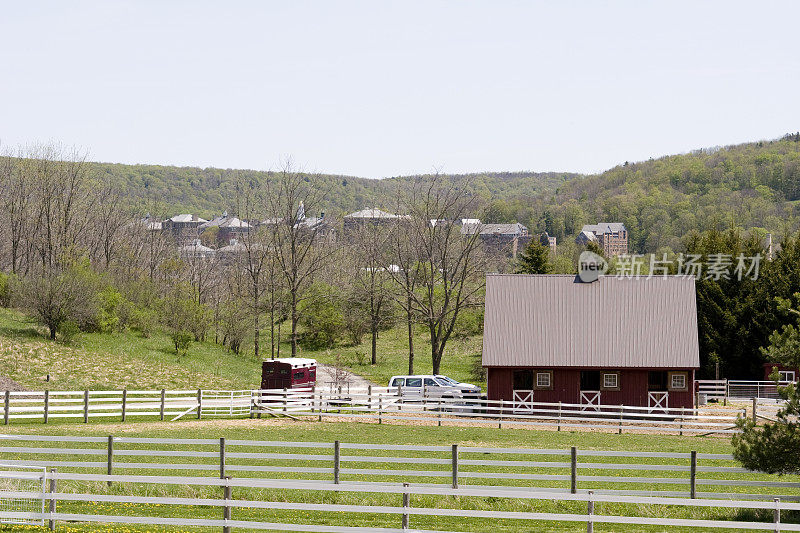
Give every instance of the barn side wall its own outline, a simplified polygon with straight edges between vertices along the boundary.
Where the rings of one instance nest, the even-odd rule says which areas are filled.
[[[580,404],[580,371],[585,370],[594,370],[619,372],[620,390],[601,390],[600,404],[613,405],[648,406],[648,374],[649,370],[664,371],[688,371],[688,391],[669,391],[669,407],[694,407],[694,370],[677,368],[629,369],[565,368],[505,367],[488,367],[488,399],[495,400],[513,401],[513,372],[517,370],[552,371],[552,390],[534,390],[532,401],[554,403],[560,402]]]

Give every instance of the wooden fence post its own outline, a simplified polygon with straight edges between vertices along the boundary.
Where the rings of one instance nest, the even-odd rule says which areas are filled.
[[[160,404],[160,420],[162,421],[164,420],[165,408],[165,389],[161,389]]]
[[[382,425],[382,395],[379,394],[379,399],[378,397],[379,402],[378,409],[378,423]]]
[[[623,414],[624,406],[620,404],[619,409],[618,430],[618,434],[622,435],[622,430]]]
[[[335,485],[340,483],[340,441],[334,441],[334,460],[333,458],[334,481]]]
[[[560,400],[558,403],[558,410],[557,431],[561,431],[561,427],[562,409],[562,403]]]
[[[437,418],[438,416],[438,426],[441,427],[442,423],[442,398],[440,397],[438,401],[438,405],[437,409],[438,413]]]
[[[408,510],[410,507],[410,495],[408,491],[404,491],[402,495],[402,504],[403,510],[401,526],[405,530],[409,529],[409,515]],[[409,487],[409,483],[405,482],[403,484],[404,489],[407,489]]]
[[[201,419],[202,411],[202,389],[198,389],[197,392],[197,401],[198,405],[197,410],[197,419],[199,420]]]
[[[226,464],[225,459],[226,448],[225,443],[225,438],[221,437],[219,441],[219,463],[220,479],[225,479],[226,477],[225,472],[225,468]]]
[[[87,388],[84,392],[84,423],[88,423],[89,419],[89,391]]]
[[[57,481],[54,475],[50,477],[49,484],[49,491],[51,495],[48,506],[48,510],[51,516],[48,521],[48,526],[51,531],[55,531],[55,520],[51,517],[56,511],[56,500],[53,495],[57,492]],[[57,473],[57,468],[52,468],[50,471],[52,475]]]
[[[127,388],[124,388],[122,392],[122,404],[121,421],[124,422],[126,421],[126,417],[127,397]]]
[[[458,461],[458,445],[453,443],[451,450],[451,461],[452,469],[451,467],[452,479],[452,489],[458,489],[459,466]]]
[[[45,390],[44,393],[44,407],[43,420],[44,424],[48,424],[49,414],[49,390]]]
[[[10,405],[10,391],[6,390],[4,394],[4,425],[8,425],[9,421]]]
[[[107,439],[107,475],[112,475],[113,471],[113,436],[109,435]],[[110,487],[112,486],[112,482],[109,480],[106,484]]]
[[[587,507],[588,520],[587,523],[587,533],[593,533],[593,519],[595,503],[593,500],[594,491],[590,490],[588,492],[589,497]]]
[[[577,448],[573,446],[571,449],[571,487],[570,492],[573,494],[577,493]]]
[[[500,402],[499,412],[498,421],[498,429],[502,429],[502,419],[504,411],[504,400],[501,399]]]
[[[754,424],[757,424],[757,408],[758,398],[753,398],[752,401],[752,419]]]
[[[774,498],[775,508],[773,512],[774,532],[776,533],[780,533],[781,514],[779,505],[780,503],[780,498]]]
[[[367,391],[368,397],[367,401],[368,403],[368,411],[370,411],[371,413],[372,407],[372,384],[368,385],[368,393]]]
[[[690,498],[695,500],[696,496],[696,484],[697,462],[697,451],[691,451],[690,468]]]
[[[223,519],[227,524],[227,521],[231,519],[231,507],[228,502],[232,499],[232,488],[230,485],[231,476],[224,476],[225,483],[223,489],[223,496],[226,503],[223,509]],[[231,526],[225,525],[223,527],[223,533],[231,533]]]

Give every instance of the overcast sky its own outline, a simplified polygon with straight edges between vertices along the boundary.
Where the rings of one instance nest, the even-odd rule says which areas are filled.
[[[800,2],[632,2],[372,1],[197,2],[193,1],[3,2],[0,12],[0,140],[6,147],[34,141],[57,141],[83,148],[94,161],[272,169],[287,155],[310,171],[381,177],[443,170],[450,173],[488,170],[599,171],[628,160],[640,160],[697,148],[771,138],[800,129],[800,56],[797,32]]]

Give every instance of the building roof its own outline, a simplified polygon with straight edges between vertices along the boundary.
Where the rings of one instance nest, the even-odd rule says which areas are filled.
[[[277,358],[264,361],[267,362],[274,362],[286,364],[290,364],[293,368],[297,368],[309,366],[316,366],[317,363],[315,359],[305,358]]]
[[[622,231],[626,231],[624,223],[616,222],[609,223],[605,222],[601,222],[596,224],[587,224],[582,227],[582,231],[587,232],[591,232],[595,234],[616,233]]]
[[[208,221],[195,215],[189,214],[181,214],[173,216],[169,220],[175,223],[182,223],[195,222],[204,223]]]
[[[365,218],[369,219],[384,218],[389,219],[400,218],[400,215],[389,213],[376,208],[369,208],[357,211],[345,216],[344,218]]]
[[[526,233],[527,227],[520,223],[506,224],[481,224],[478,222],[477,224],[473,223],[469,223],[462,225],[461,233],[467,235],[473,235],[477,231],[482,235],[522,235]]]
[[[222,216],[216,217],[210,221],[200,224],[199,228],[204,229],[212,227],[247,229],[251,228],[251,225],[234,216],[229,216],[226,211]]]
[[[694,278],[681,276],[623,278],[604,276],[594,283],[580,283],[573,275],[487,275],[483,349],[483,366],[544,367],[670,368],[699,368],[699,352]]]

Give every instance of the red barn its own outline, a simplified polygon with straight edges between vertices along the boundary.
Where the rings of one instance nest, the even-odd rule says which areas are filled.
[[[620,277],[602,276],[596,281],[586,284],[573,275],[487,275],[482,363],[488,374],[488,399],[493,400],[622,405],[653,407],[692,407],[694,400],[694,374],[699,365],[699,352],[694,278],[679,276],[657,277]]]
[[[316,384],[316,360],[304,358],[280,358],[264,361],[262,364],[262,378],[261,389],[288,389],[302,387],[310,387]]]

